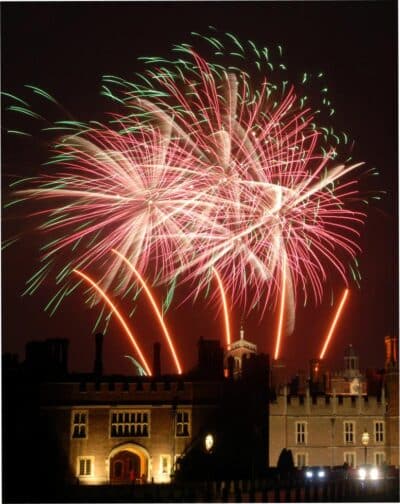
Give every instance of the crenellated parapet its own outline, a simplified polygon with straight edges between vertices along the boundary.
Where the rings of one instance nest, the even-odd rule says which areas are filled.
[[[341,416],[350,415],[384,415],[386,410],[386,402],[384,394],[380,396],[359,395],[342,395],[328,394],[313,396],[309,394],[299,395],[282,394],[277,396],[270,404],[270,415],[297,415],[301,416],[316,415],[337,415]]]
[[[49,382],[41,384],[41,395],[45,404],[53,405],[58,404],[70,404],[103,405],[120,403],[141,404],[161,404],[190,403],[194,400],[202,402],[212,401],[221,397],[221,381],[189,381],[177,379],[165,379],[149,380],[136,378],[123,380],[119,377],[96,381],[89,378],[82,378],[61,383],[55,382]]]

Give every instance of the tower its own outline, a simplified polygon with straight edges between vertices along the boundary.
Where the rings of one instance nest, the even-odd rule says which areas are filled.
[[[344,376],[349,379],[359,377],[360,373],[359,366],[359,358],[354,349],[351,343],[345,350],[344,357],[345,365]]]
[[[398,338],[393,336],[385,336],[385,348],[386,352],[384,381],[387,399],[386,422],[386,441],[388,452],[388,464],[399,466],[399,379],[398,356]]]
[[[257,354],[257,346],[244,338],[244,331],[243,326],[241,326],[238,340],[230,344],[224,358],[224,368],[228,371],[228,375],[231,375],[235,378],[239,377],[242,373],[244,359],[248,359],[253,354]]]

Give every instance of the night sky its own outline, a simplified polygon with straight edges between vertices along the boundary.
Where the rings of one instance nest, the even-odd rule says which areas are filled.
[[[204,33],[211,24],[221,32],[230,31],[242,39],[251,39],[258,45],[283,45],[288,66],[293,72],[324,71],[336,113],[331,120],[336,130],[348,131],[355,142],[351,157],[378,169],[381,175],[363,180],[359,188],[366,192],[387,191],[382,201],[372,200],[360,242],[363,251],[359,258],[362,279],[360,291],[353,284],[348,305],[326,356],[328,366],[341,367],[344,346],[352,342],[359,354],[362,367],[382,367],[384,360],[383,338],[398,331],[397,207],[397,15],[395,2],[266,2],[64,3],[2,3],[3,53],[2,90],[18,95],[25,93],[23,84],[33,84],[48,90],[76,120],[103,120],[114,105],[100,95],[101,77],[105,74],[117,75],[129,80],[144,67],[136,61],[139,56],[167,55],[172,44],[192,41],[190,31]],[[19,353],[22,359],[26,341],[55,337],[70,338],[70,370],[91,370],[93,357],[93,326],[99,311],[85,307],[83,289],[67,300],[51,319],[43,310],[52,289],[51,280],[34,295],[21,297],[25,282],[38,265],[41,237],[31,232],[27,215],[32,208],[22,207],[12,211],[3,211],[3,239],[21,231],[21,239],[3,253],[2,263],[3,351]],[[336,277],[331,283],[321,306],[298,307],[295,332],[283,341],[282,354],[291,369],[306,368],[308,360],[319,354],[332,310],[330,305],[331,289],[338,297],[344,285]],[[167,318],[186,371],[195,363],[198,337],[223,339],[221,315],[216,314],[214,307],[200,301],[176,308],[185,294],[179,291]],[[8,184],[18,177],[38,174],[48,155],[46,141],[41,137],[15,139],[3,134],[3,202],[9,199]],[[133,352],[129,343],[115,322],[111,322],[105,340],[105,372],[128,373],[132,368],[124,355]],[[273,353],[275,314],[271,312],[260,321],[258,312],[244,320],[246,338],[257,343],[260,351]],[[150,361],[152,343],[163,338],[146,303],[141,300],[131,322]],[[163,349],[163,371],[173,371],[172,364],[164,344]],[[238,336],[241,314],[238,310],[233,315],[235,336]],[[3,130],[8,127],[9,113],[3,115]]]

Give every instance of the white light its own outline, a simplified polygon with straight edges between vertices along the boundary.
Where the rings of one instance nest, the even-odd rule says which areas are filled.
[[[370,472],[370,479],[375,480],[379,478],[379,472],[377,468],[372,468]]]
[[[318,472],[318,477],[320,478],[324,478],[325,476],[325,471],[322,470]]]
[[[366,446],[368,445],[370,437],[369,439],[369,433],[365,430],[362,435],[362,439],[361,440],[363,445]]]
[[[364,480],[366,478],[367,472],[365,468],[360,468],[358,471],[359,478],[362,480]]]
[[[312,478],[313,476],[313,475],[312,471],[308,471],[310,470],[306,471],[306,477],[308,478]]]
[[[206,450],[209,452],[210,452],[213,447],[214,443],[214,438],[212,434],[207,434],[204,441]]]

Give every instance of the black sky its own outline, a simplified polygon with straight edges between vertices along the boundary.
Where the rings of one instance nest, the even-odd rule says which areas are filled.
[[[137,61],[138,56],[167,54],[171,44],[191,41],[190,32],[206,32],[209,25],[234,33],[241,39],[251,39],[259,45],[283,45],[289,68],[296,72],[321,70],[325,72],[336,114],[332,118],[335,129],[349,131],[355,142],[352,157],[380,170],[381,175],[363,182],[364,191],[387,191],[383,201],[375,201],[368,211],[368,218],[361,237],[360,269],[363,277],[360,291],[353,287],[349,305],[327,356],[329,364],[340,366],[344,345],[352,343],[360,353],[362,367],[383,366],[383,336],[398,331],[397,204],[397,12],[395,2],[212,2],[29,3],[2,3],[2,89],[20,95],[25,84],[34,84],[46,89],[78,120],[103,119],[113,106],[100,95],[101,76],[107,73],[134,80],[134,72],[143,69]],[[49,337],[69,337],[71,341],[71,368],[75,370],[91,368],[93,351],[91,330],[98,313],[86,309],[79,294],[69,300],[51,320],[43,311],[46,300],[46,288],[34,296],[21,297],[25,281],[36,268],[40,238],[27,232],[19,242],[5,251],[2,262],[3,350],[22,353],[27,340]],[[194,363],[198,336],[219,338],[222,324],[212,308],[199,303],[173,310],[166,315],[187,368]],[[283,355],[293,367],[305,367],[307,361],[319,352],[328,320],[332,312],[329,293],[321,307],[298,308],[295,332],[284,343]],[[18,176],[37,174],[46,158],[46,146],[42,139],[18,140],[3,136],[3,198],[8,198],[7,185]],[[130,367],[123,355],[133,351],[115,323],[111,323],[106,339],[106,372],[128,372]],[[260,321],[255,313],[244,322],[247,338],[256,342],[262,352],[273,352],[273,314]],[[160,337],[158,329],[145,304],[140,303],[132,322],[149,355],[152,342]],[[15,212],[3,212],[3,239],[19,230],[30,229],[28,220],[15,218]],[[164,370],[172,370],[171,363],[164,348]],[[239,330],[241,313],[235,313],[235,332]],[[3,130],[8,127],[9,115],[3,114]],[[334,282],[333,291],[340,293],[341,282]]]

